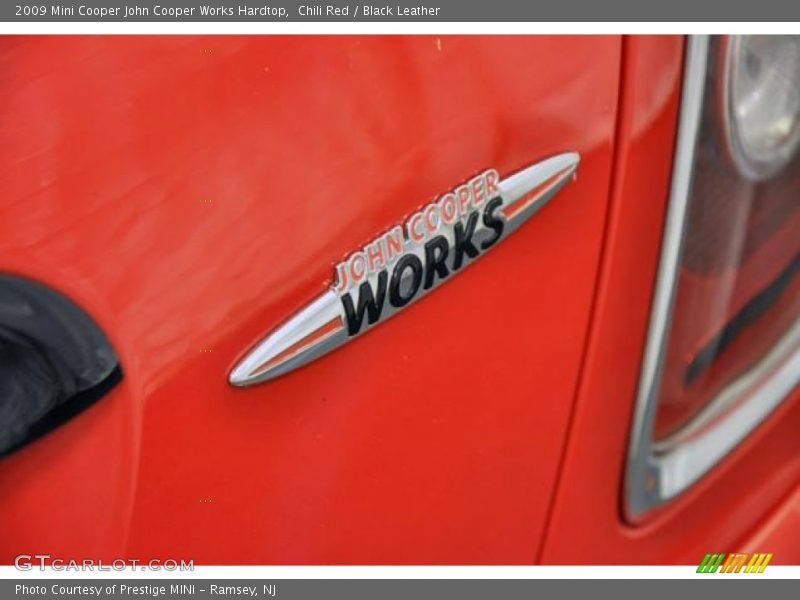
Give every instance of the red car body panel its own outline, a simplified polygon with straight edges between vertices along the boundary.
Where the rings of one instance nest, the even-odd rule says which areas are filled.
[[[0,41],[0,190],[0,269],[43,281],[83,306],[108,334],[122,361],[124,380],[86,413],[0,462],[0,563],[22,552],[72,557],[177,557],[203,564],[694,562],[715,543],[729,545],[750,535],[798,482],[798,402],[788,402],[722,466],[652,521],[636,528],[624,523],[619,504],[633,397],[645,335],[670,176],[683,52],[682,38],[556,37],[7,37]],[[484,259],[396,318],[302,369],[256,387],[236,390],[226,382],[229,370],[255,342],[330,285],[334,263],[426,202],[489,166],[505,175],[551,155],[573,149],[582,155],[578,176],[539,214]]]

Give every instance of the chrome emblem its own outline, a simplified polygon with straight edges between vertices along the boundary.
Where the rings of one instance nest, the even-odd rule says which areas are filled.
[[[271,379],[300,367],[360,335],[420,298],[479,257],[536,213],[574,176],[580,159],[579,154],[571,152],[558,155],[524,169],[502,180],[496,170],[489,169],[410,215],[402,226],[396,225],[361,248],[336,265],[333,285],[263,340],[240,361],[228,377],[233,386],[247,386]]]

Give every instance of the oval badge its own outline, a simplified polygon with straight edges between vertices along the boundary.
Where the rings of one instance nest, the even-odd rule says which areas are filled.
[[[398,224],[353,253],[336,265],[333,285],[260,342],[238,363],[228,378],[233,386],[247,386],[271,379],[302,366],[360,335],[420,298],[481,256],[532,216],[575,176],[580,159],[579,153],[570,152],[558,155],[528,167],[504,179],[493,169],[487,170],[410,215],[402,225]]]

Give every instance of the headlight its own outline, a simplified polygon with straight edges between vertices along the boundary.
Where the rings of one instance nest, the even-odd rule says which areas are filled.
[[[669,209],[631,437],[625,491],[628,518],[635,519],[685,490],[715,465],[775,409],[800,381],[800,158],[796,155],[800,80],[800,38],[695,38],[689,43]],[[728,119],[720,119],[719,90],[725,94]]]
[[[724,72],[722,86],[723,107],[729,153],[740,173],[747,178],[758,181],[768,179],[786,166],[795,154],[800,139],[800,39],[794,36],[765,36],[733,36],[721,45],[724,56],[722,61]]]

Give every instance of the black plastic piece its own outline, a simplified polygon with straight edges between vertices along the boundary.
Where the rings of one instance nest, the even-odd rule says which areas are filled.
[[[40,437],[90,406],[121,380],[122,373],[117,356],[104,334],[87,314],[64,296],[37,282],[9,275],[0,275],[0,457],[5,455]]]

